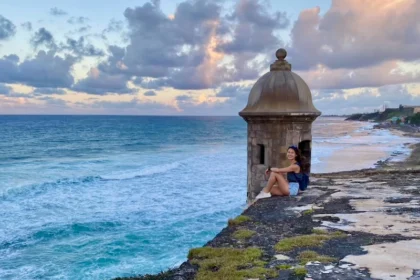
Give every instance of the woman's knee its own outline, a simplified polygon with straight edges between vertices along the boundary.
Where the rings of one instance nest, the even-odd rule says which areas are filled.
[[[283,175],[279,174],[275,174],[276,179],[279,181],[285,181],[285,177],[284,179]]]

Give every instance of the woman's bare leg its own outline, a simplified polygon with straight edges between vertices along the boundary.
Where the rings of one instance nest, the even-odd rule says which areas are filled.
[[[275,187],[273,183],[273,185],[270,190],[270,193],[273,195],[284,196],[289,196],[290,194],[289,185],[288,183],[282,174],[274,173],[275,172],[271,173],[275,175],[272,175],[275,177],[277,184]]]
[[[266,193],[269,193],[276,182],[277,180],[274,172],[271,172],[266,186],[262,191]]]

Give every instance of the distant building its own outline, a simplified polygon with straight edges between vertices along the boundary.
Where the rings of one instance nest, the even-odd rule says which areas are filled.
[[[420,113],[420,106],[412,106],[400,105],[399,107],[400,111],[404,111],[408,113],[409,115],[413,115],[417,113]]]

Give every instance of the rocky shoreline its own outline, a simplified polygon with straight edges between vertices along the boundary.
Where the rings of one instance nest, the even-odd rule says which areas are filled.
[[[410,260],[413,256],[405,251],[420,244],[420,170],[366,170],[361,171],[314,175],[310,190],[296,197],[274,197],[257,201],[226,227],[212,240],[206,244],[204,248],[215,248],[215,252],[190,253],[189,259],[178,268],[158,275],[117,279],[258,279],[328,279],[420,279],[420,262],[409,268]],[[235,270],[229,267],[231,273],[224,278],[217,274],[229,260],[224,260],[215,253],[218,249],[227,254],[228,250],[238,250],[236,254],[244,254],[248,248],[257,248],[261,251],[257,258],[258,262],[235,263]],[[385,248],[397,242],[407,242],[396,252],[391,251],[381,253],[381,257],[372,257],[375,262],[384,262],[380,265],[376,265],[356,259],[370,253],[369,248],[378,244]],[[378,267],[388,269],[389,265],[386,253],[392,256],[396,254],[400,262],[393,263],[392,271],[381,271]],[[415,257],[420,260],[420,250]],[[241,275],[241,271],[248,271]]]
[[[229,221],[226,227],[212,240],[203,247],[190,250],[187,260],[180,267],[158,274],[127,278],[115,278],[119,280],[155,280],[168,279],[179,280],[202,279],[340,279],[399,279],[420,280],[420,220],[420,143],[413,147],[413,154],[403,163],[385,163],[375,169],[312,175],[310,189],[296,197],[273,197],[256,201],[239,216]]]

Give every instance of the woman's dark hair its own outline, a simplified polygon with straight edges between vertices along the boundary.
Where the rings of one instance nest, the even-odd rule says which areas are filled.
[[[309,169],[309,165],[305,157],[301,155],[299,148],[293,145],[291,146],[289,146],[288,149],[293,149],[296,155],[296,159],[295,157],[296,162],[300,165],[302,174],[303,173],[307,173],[307,172]]]

